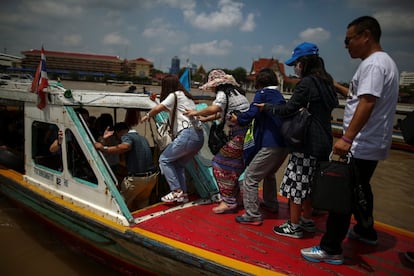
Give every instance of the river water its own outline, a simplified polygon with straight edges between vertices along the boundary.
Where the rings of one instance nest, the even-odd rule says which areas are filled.
[[[73,249],[61,240],[59,236],[44,225],[14,205],[0,193],[0,275],[59,275],[63,276],[70,275],[98,275],[105,276],[120,275],[116,272],[96,262],[92,259]],[[375,196],[374,216],[376,220],[397,227],[414,232],[414,220],[412,215],[414,211],[414,181],[414,153],[392,150],[390,156],[387,160],[380,163],[373,178],[373,189]],[[108,90],[123,92],[127,87],[108,86],[104,84],[63,82],[65,86],[69,88]],[[159,93],[159,87],[149,87],[148,89]],[[283,169],[280,169],[277,176],[279,180]],[[338,110],[335,116],[341,117],[340,111]],[[139,85],[138,90],[143,89]]]

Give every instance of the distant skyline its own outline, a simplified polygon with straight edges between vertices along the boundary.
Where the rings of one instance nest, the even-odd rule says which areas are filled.
[[[216,68],[234,69],[242,66],[249,73],[253,60],[261,58],[274,58],[283,63],[289,58],[294,47],[304,41],[315,43],[320,49],[320,55],[324,58],[327,69],[337,81],[349,82],[360,61],[350,58],[343,41],[348,23],[359,16],[366,15],[374,16],[380,22],[383,32],[381,42],[383,49],[391,55],[396,62],[400,71],[414,71],[414,0],[317,0],[313,1],[297,0],[286,1],[264,0],[251,1],[243,0],[141,0],[137,1],[131,0],[62,0],[58,1],[46,0],[5,0],[0,11],[0,51],[12,55],[22,56],[22,51],[44,47],[46,51],[60,51],[119,56],[122,59],[134,59],[142,57],[153,62],[156,68],[168,73],[172,58],[177,55],[181,62],[181,67],[185,66],[188,59],[191,64],[204,67],[206,71]],[[292,67],[285,66],[287,74],[293,74]]]

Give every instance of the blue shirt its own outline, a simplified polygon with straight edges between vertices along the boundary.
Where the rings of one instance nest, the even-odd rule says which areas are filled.
[[[249,108],[246,112],[240,113],[237,117],[238,123],[241,125],[246,125],[250,123],[255,118],[255,123],[254,134],[258,131],[262,131],[262,147],[285,147],[284,140],[280,132],[281,122],[280,118],[276,116],[270,116],[264,112],[260,112],[260,109],[253,103],[267,103],[277,105],[285,104],[286,102],[283,96],[277,88],[276,86],[269,86],[257,91],[253,100]]]
[[[121,137],[122,143],[126,143],[131,145],[131,149],[125,153],[126,163],[127,169],[129,174],[140,173],[144,173],[154,169],[154,166],[152,156],[151,149],[146,138],[140,135],[134,130],[130,130],[127,134]]]

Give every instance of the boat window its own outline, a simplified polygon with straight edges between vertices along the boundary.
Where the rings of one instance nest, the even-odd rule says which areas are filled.
[[[99,184],[96,177],[87,159],[78,142],[70,129],[65,130],[65,135],[67,154],[67,159],[68,169],[72,175],[72,176],[86,181],[90,183]]]
[[[56,143],[59,129],[57,125],[38,121],[34,121],[32,125],[32,157],[35,163],[35,164],[43,166],[56,171],[62,171],[62,155],[61,148],[59,145],[55,150],[51,150],[52,144]]]
[[[24,173],[24,122],[23,124],[24,114],[23,105],[18,102],[5,100],[0,98],[0,164],[6,167]]]

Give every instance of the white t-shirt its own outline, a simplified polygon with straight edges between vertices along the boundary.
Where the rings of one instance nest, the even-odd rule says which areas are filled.
[[[392,140],[392,134],[399,88],[399,73],[396,65],[390,56],[386,53],[381,51],[372,54],[362,61],[352,79],[350,85],[350,93],[351,97],[347,101],[344,113],[344,131],[348,128],[359,102],[358,96],[369,94],[375,96],[377,100],[371,115],[366,124],[354,139],[351,151],[354,157],[369,160],[383,160],[387,158]]]
[[[177,97],[176,117],[176,121],[174,123],[174,131],[173,131],[175,135],[183,129],[186,128],[191,127],[195,124],[199,124],[199,121],[193,117],[191,121],[188,116],[182,114],[187,110],[195,110],[196,108],[194,101],[190,99],[185,96],[184,92],[180,91],[176,91],[175,93]],[[172,117],[172,109],[174,108],[174,104],[175,100],[174,93],[170,93],[161,103],[163,105],[169,110],[169,116]]]

